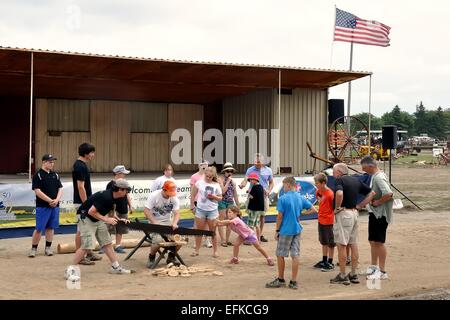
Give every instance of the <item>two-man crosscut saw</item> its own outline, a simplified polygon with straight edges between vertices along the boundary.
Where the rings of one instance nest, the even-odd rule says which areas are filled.
[[[186,235],[203,236],[201,235],[210,236],[214,236],[214,232],[210,231],[180,227],[176,229],[173,229],[172,226],[161,225],[148,223],[134,222],[125,223],[125,222],[119,220],[117,223],[122,224],[127,227],[135,230],[154,233],[165,234],[173,234]]]

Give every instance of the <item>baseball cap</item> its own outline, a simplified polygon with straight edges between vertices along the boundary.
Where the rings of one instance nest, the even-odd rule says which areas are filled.
[[[251,172],[247,178],[247,180],[257,180],[259,183],[259,178],[258,174],[253,172],[252,174]]]
[[[42,161],[49,161],[56,160],[58,159],[51,154],[46,154],[42,157]]]
[[[129,191],[131,191],[131,187],[128,181],[122,178],[121,178],[114,181],[114,184],[117,188],[126,189]]]
[[[162,190],[164,190],[169,197],[173,197],[176,196],[177,189],[176,184],[172,181],[168,180],[166,181],[165,181],[163,185]]]
[[[124,165],[118,165],[113,169],[113,173],[117,174],[118,173],[129,174],[130,172],[130,171],[126,169]]]

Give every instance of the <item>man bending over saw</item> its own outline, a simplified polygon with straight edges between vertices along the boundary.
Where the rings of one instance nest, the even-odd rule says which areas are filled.
[[[144,213],[150,223],[170,226],[174,229],[178,229],[178,222],[180,218],[179,207],[179,200],[176,195],[177,188],[174,182],[167,180],[163,185],[162,189],[152,192],[148,199],[144,209]],[[159,249],[159,243],[164,242],[164,240],[159,233],[152,233],[152,244],[147,265],[148,268],[152,268],[154,264],[156,256],[156,253]],[[173,252],[169,252],[167,260],[167,264],[175,262],[175,256]],[[177,245],[176,249],[177,251],[181,248]]]

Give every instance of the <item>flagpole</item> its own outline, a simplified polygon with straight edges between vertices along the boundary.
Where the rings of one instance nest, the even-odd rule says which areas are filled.
[[[371,153],[371,105],[372,87],[372,74],[370,74],[369,81],[369,107],[368,126],[368,155],[372,154]]]
[[[332,43],[331,47],[330,64],[330,70],[332,67],[333,58],[334,44],[334,39],[336,28],[336,16],[337,8],[335,4],[334,18],[333,29]]]
[[[348,95],[347,112],[347,116],[350,116],[351,102],[351,90],[352,86],[351,85],[351,81],[349,81],[348,86]],[[352,71],[353,59],[353,42],[351,42],[350,55],[350,60],[349,71]]]

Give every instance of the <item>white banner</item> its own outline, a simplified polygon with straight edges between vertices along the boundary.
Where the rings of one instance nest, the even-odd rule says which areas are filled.
[[[0,184],[0,209],[8,209],[18,207],[35,207],[35,194],[31,188],[31,184],[27,183],[25,184]],[[153,180],[128,180],[132,189],[130,193],[132,197],[133,205],[137,210],[143,210],[146,202],[151,192],[150,190]],[[190,202],[190,179],[181,179],[176,181],[179,201],[181,208],[189,208]],[[307,198],[315,203],[315,190],[313,177],[300,177],[296,178],[298,183],[302,188],[301,192]],[[61,211],[66,211],[71,209],[73,204],[73,186],[72,182],[63,182],[63,193],[60,204]],[[274,177],[275,188],[270,196],[272,204],[274,202],[282,185],[281,181],[284,177]],[[109,181],[97,181],[92,183],[93,193],[104,190]],[[237,188],[240,203],[243,204],[247,199],[247,188],[243,189]],[[236,185],[240,184],[243,178],[234,178]]]

